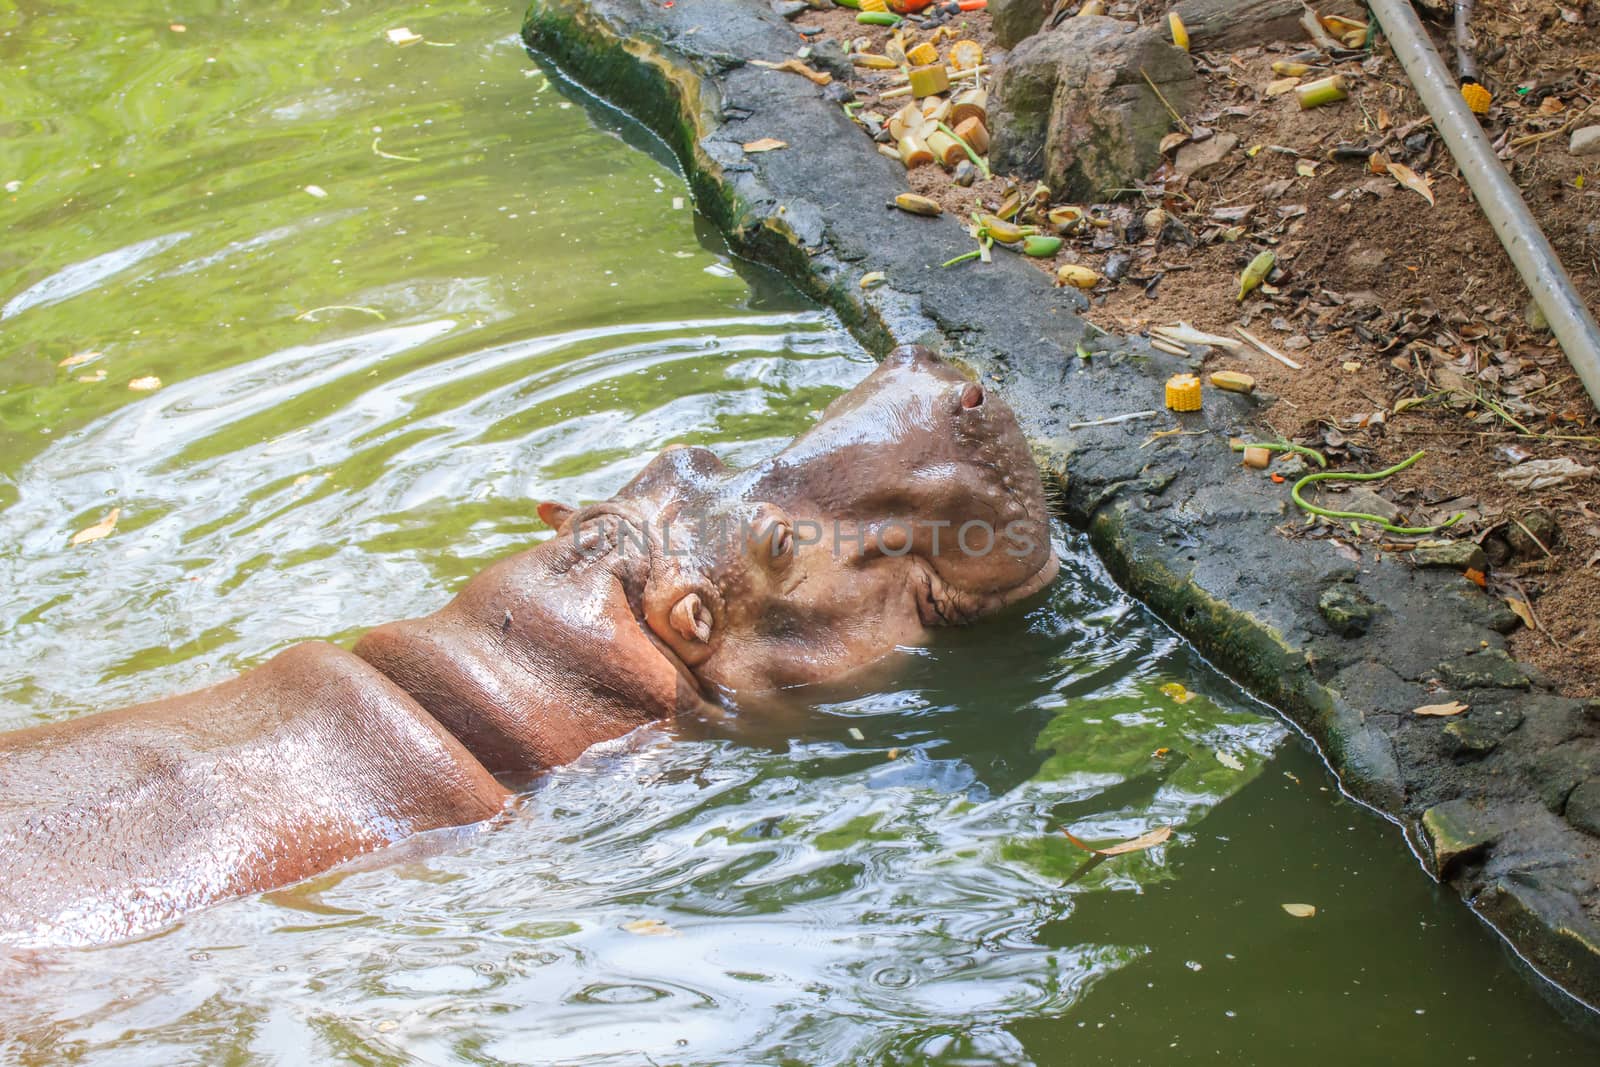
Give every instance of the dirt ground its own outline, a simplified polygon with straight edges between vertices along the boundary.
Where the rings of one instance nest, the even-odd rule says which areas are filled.
[[[1338,72],[1351,84],[1348,100],[1302,112],[1291,90],[1269,96],[1273,64],[1312,47],[1304,40],[1228,52],[1195,54],[1205,91],[1173,130],[1205,139],[1237,138],[1237,145],[1199,178],[1176,173],[1172,153],[1135,195],[1115,204],[1075,205],[1103,223],[1072,228],[1059,255],[1036,261],[1047,272],[1071,262],[1120,278],[1095,286],[1089,320],[1106,330],[1133,333],[1181,322],[1229,338],[1241,326],[1301,366],[1292,370],[1250,347],[1206,349],[1205,371],[1244,370],[1281,401],[1266,416],[1274,431],[1325,454],[1332,468],[1354,472],[1381,471],[1421,451],[1425,455],[1398,475],[1361,486],[1386,500],[1334,492],[1312,499],[1333,510],[1399,512],[1390,525],[1424,528],[1462,516],[1435,536],[1478,541],[1490,566],[1466,573],[1523,618],[1510,647],[1570,696],[1600,695],[1600,481],[1591,476],[1525,489],[1500,477],[1528,460],[1568,460],[1583,468],[1600,468],[1600,419],[1520,282],[1388,48],[1379,44],[1341,63],[1317,56],[1315,77]],[[1568,154],[1568,130],[1600,122],[1600,0],[1478,0],[1473,20],[1483,81],[1494,93],[1485,127],[1589,307],[1600,309],[1600,157]],[[997,210],[1012,187],[1028,199],[1035,183],[996,177],[962,189],[937,165],[908,171],[908,188],[936,198],[959,217]],[[1279,527],[1285,537],[1331,537],[1367,553],[1403,553],[1426,535],[1401,535],[1372,523],[1310,518]],[[843,43],[882,54],[891,31],[857,24],[851,11],[837,8],[798,19]],[[888,115],[904,102],[875,96],[895,84],[896,72],[859,71],[854,85],[864,114]],[[1110,5],[1110,16],[1161,25],[1168,0],[1126,0]],[[1267,284],[1238,301],[1240,271],[1267,248],[1277,257]],[[976,40],[997,60],[985,13],[974,11],[950,19],[956,37]],[[1262,476],[1293,481],[1304,461],[1286,453]],[[1434,203],[1401,183],[1405,168],[1428,184]],[[1154,207],[1174,220],[1158,229],[1139,224]],[[906,45],[928,38],[929,31],[905,26]],[[1431,23],[1441,45],[1449,28]],[[981,271],[981,262],[948,268]]]

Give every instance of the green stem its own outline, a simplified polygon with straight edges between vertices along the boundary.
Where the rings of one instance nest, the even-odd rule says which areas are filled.
[[[1421,528],[1400,527],[1386,522],[1381,516],[1365,513],[1331,511],[1311,504],[1301,497],[1301,490],[1311,483],[1326,480],[1357,481],[1365,482],[1384,479],[1413,465],[1424,455],[1426,451],[1419,451],[1407,459],[1384,470],[1365,474],[1326,471],[1307,475],[1295,483],[1291,490],[1291,497],[1297,505],[1311,514],[1327,518],[1367,521],[1389,532],[1404,535],[1418,535],[1432,533],[1452,526],[1464,516],[1464,512],[1459,512],[1442,524]]]
[[[949,267],[973,259],[979,258],[981,254],[981,249],[975,249],[953,258],[941,264],[941,267]]]
[[[958,143],[964,150],[969,158],[979,169],[986,180],[993,176],[985,159],[979,156],[967,141],[942,121],[935,123],[937,129],[945,133]]]
[[[1328,462],[1321,454],[1307,447],[1285,441],[1273,443],[1253,442],[1243,442],[1235,443],[1230,446],[1233,451],[1241,452],[1248,448],[1260,448],[1272,451],[1288,451],[1303,455],[1315,460],[1319,467],[1326,468]]]

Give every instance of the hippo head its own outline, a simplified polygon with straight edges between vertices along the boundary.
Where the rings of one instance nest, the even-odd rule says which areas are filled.
[[[609,502],[580,512],[542,511],[568,531],[621,512],[649,526],[651,562],[638,613],[655,641],[713,697],[735,703],[747,695],[839,678],[901,647],[923,643],[932,628],[965,623],[1029,596],[1046,586],[1057,573],[1041,479],[1013,414],[1005,404],[920,345],[898,348],[870,376],[830,406],[817,425],[758,467],[733,472],[703,447],[669,447]]]

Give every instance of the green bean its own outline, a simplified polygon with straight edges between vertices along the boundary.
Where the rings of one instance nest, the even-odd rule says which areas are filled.
[[[1444,523],[1433,526],[1417,528],[1401,527],[1388,523],[1380,516],[1367,513],[1333,511],[1312,505],[1301,497],[1301,490],[1311,483],[1326,480],[1371,481],[1384,479],[1411,466],[1426,453],[1420,450],[1409,458],[1384,470],[1365,474],[1328,471],[1309,474],[1297,481],[1291,489],[1291,497],[1298,506],[1312,514],[1326,518],[1359,520],[1369,522],[1389,532],[1404,535],[1418,535],[1432,533],[1452,526],[1464,516],[1464,512],[1459,512]]]
[[[1310,448],[1286,441],[1274,442],[1276,443],[1246,442],[1235,443],[1230,446],[1233,451],[1240,452],[1247,448],[1260,448],[1272,451],[1288,451],[1307,456],[1316,461],[1319,467],[1326,468],[1328,462],[1321,454]]]

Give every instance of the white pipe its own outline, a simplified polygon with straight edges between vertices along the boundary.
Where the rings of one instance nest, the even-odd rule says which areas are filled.
[[[1567,273],[1513,183],[1416,16],[1408,0],[1369,0],[1370,9],[1380,22],[1398,58],[1454,158],[1482,210],[1593,401],[1600,407],[1600,327],[1579,297]]]

